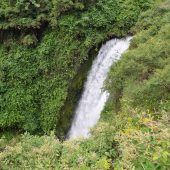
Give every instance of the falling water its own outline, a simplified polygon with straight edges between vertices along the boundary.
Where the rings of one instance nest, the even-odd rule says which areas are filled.
[[[127,37],[129,38],[121,39],[113,39],[109,41],[104,45],[101,48],[98,55],[94,61],[93,62],[92,67],[88,75],[87,80],[85,84],[83,93],[75,112],[75,116],[72,123],[68,136],[69,139],[73,139],[79,137],[87,137],[90,135],[89,132],[92,127],[96,124],[100,117],[100,114],[103,109],[106,102],[109,96],[108,92],[103,90],[104,82],[107,77],[108,72],[112,64],[118,60],[121,56],[122,53],[128,49],[131,37]]]

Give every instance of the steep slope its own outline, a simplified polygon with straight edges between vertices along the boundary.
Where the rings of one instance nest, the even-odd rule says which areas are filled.
[[[105,40],[113,36],[122,36],[128,33],[130,28],[134,25],[137,20],[139,14],[150,7],[152,0],[139,1],[133,0],[129,0],[125,2],[121,0],[90,0],[86,1],[58,0],[48,0],[44,1],[38,0],[28,0],[10,1],[6,0],[0,2],[0,65],[0,78],[1,110],[0,128],[4,129],[8,128],[17,129],[33,132],[38,132],[49,133],[51,130],[58,129],[61,117],[66,114],[61,112],[65,102],[69,95],[69,91],[71,82],[79,71],[80,66],[87,60],[90,49],[94,49]]]
[[[121,104],[123,108],[124,103],[129,105],[133,107],[139,107],[143,110],[161,110],[163,109],[168,111],[170,109],[170,105],[168,103],[170,99],[170,75],[168,74],[169,70],[170,62],[170,23],[170,1],[166,1],[154,9],[156,10],[149,10],[141,15],[136,25],[132,30],[133,32],[137,33],[137,34],[132,41],[130,49],[128,53],[126,53],[122,60],[117,63],[113,67],[110,73],[110,80],[108,85],[112,94],[113,100],[119,102],[115,104],[115,108],[121,107]]]
[[[59,142],[56,138],[53,133],[49,136],[41,136],[31,135],[27,133],[17,136],[10,141],[5,134],[0,141],[0,169],[39,169],[92,170],[107,170],[111,169],[118,170],[122,169],[125,170],[170,170],[170,164],[170,97],[170,53],[169,49],[170,39],[170,0],[165,0],[155,5],[149,10],[141,14],[136,24],[131,30],[135,35],[131,44],[129,51],[124,55],[120,61],[113,65],[106,85],[111,94],[110,98],[104,111],[101,119],[97,126],[92,131],[92,136],[86,140],[82,139],[69,141]]]

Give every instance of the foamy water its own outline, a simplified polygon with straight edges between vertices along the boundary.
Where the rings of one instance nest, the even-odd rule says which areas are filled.
[[[128,49],[130,42],[131,37],[126,37],[128,38],[120,39],[113,39],[109,41],[104,45],[101,48],[98,55],[95,60],[94,60],[90,71],[88,75],[87,80],[85,84],[83,93],[81,98],[76,109],[74,119],[73,119],[71,127],[68,133],[68,139],[72,139],[80,137],[88,137],[90,134],[90,130],[98,121],[100,117],[100,113],[101,113],[109,96],[108,92],[103,90],[104,83],[105,79],[106,81],[107,75],[113,63],[117,61],[121,57],[122,53],[126,51]]]

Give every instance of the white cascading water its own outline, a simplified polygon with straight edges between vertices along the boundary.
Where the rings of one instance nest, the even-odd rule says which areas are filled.
[[[93,62],[92,67],[88,75],[87,80],[85,84],[83,93],[75,112],[75,116],[72,122],[71,128],[70,129],[68,133],[68,139],[72,139],[80,137],[89,137],[89,132],[92,127],[97,123],[100,117],[100,115],[109,96],[108,92],[103,90],[104,82],[106,80],[108,72],[113,63],[117,61],[121,56],[121,54],[127,50],[128,49],[131,37],[126,37],[128,38],[120,39],[113,39],[109,41],[104,45],[101,48],[98,55],[94,61]]]

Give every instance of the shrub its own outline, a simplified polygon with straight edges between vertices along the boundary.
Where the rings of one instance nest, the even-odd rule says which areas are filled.
[[[137,32],[140,31],[133,39],[129,51],[123,56],[121,60],[114,65],[111,70],[109,79],[108,83],[108,87],[111,93],[113,100],[117,101],[115,104],[115,108],[120,107],[120,102],[123,106],[123,101],[128,99],[131,106],[136,107],[141,107],[144,111],[145,109],[156,110],[160,109],[160,105],[168,102],[170,94],[169,93],[169,78],[168,73],[167,75],[170,60],[169,55],[170,51],[169,50],[170,39],[169,34],[169,19],[170,10],[169,1],[166,1],[141,15],[136,25],[133,29]],[[157,13],[158,18],[152,17]],[[165,8],[164,4],[168,5]]]
[[[55,139],[54,135],[48,136],[44,136],[40,137],[36,136],[32,136],[26,133],[22,136],[22,137],[19,143],[18,143],[14,146],[7,146],[4,151],[5,152],[0,153],[0,164],[2,169],[49,169],[53,169],[56,167],[58,160],[60,156],[61,149],[61,145],[58,140]]]
[[[119,36],[126,35],[137,20],[138,16],[140,12],[147,9],[153,0],[145,0],[144,5],[142,1],[137,2],[133,0],[126,2],[119,0],[110,0],[86,1],[71,1],[47,0],[43,1],[37,0],[20,0],[18,1],[6,1],[0,2],[0,16],[1,20],[0,27],[1,30],[0,35],[1,42],[0,47],[0,71],[1,75],[0,80],[1,105],[0,115],[1,113],[0,128],[18,128],[33,133],[37,132],[50,133],[50,131],[56,129],[57,132],[60,125],[59,121],[63,114],[61,111],[69,94],[71,84],[79,69],[87,58],[90,50],[97,48],[99,44],[112,36]],[[126,20],[126,25],[122,25]]]

